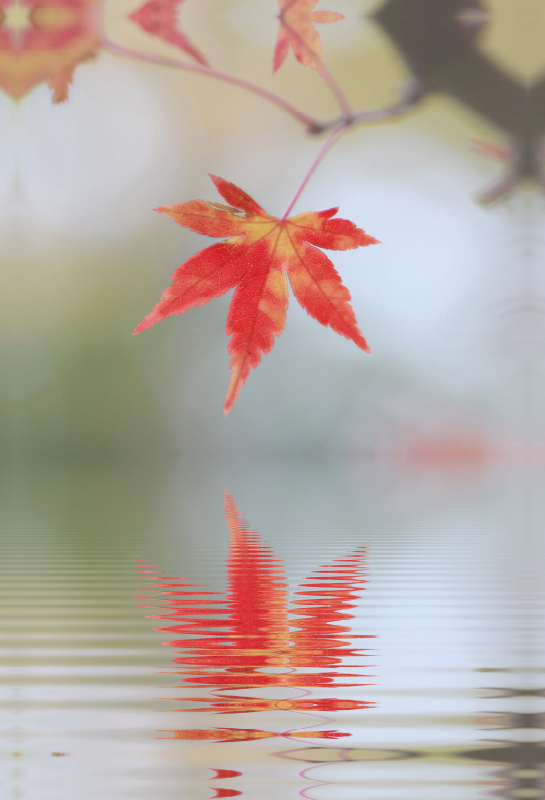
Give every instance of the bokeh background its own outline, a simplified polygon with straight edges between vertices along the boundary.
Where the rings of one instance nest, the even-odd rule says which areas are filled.
[[[359,324],[373,351],[370,357],[309,318],[292,297],[286,330],[245,386],[232,413],[224,420],[221,409],[228,377],[227,342],[224,331],[229,296],[169,320],[133,339],[132,330],[158,299],[175,268],[208,241],[153,212],[153,207],[198,198],[219,200],[206,173],[218,174],[242,186],[272,214],[281,214],[321,145],[276,107],[236,87],[173,69],[101,52],[95,60],[78,67],[68,103],[52,105],[48,87],[42,83],[18,103],[0,95],[0,126],[4,132],[0,160],[2,259],[0,303],[1,441],[4,463],[61,460],[193,458],[213,453],[229,459],[248,452],[326,454],[332,452],[378,453],[400,448],[454,448],[458,454],[519,449],[524,441],[535,444],[542,432],[542,316],[539,268],[543,255],[543,197],[527,186],[490,208],[479,205],[475,196],[499,179],[503,166],[471,148],[473,138],[506,146],[505,133],[451,97],[435,92],[400,118],[355,129],[339,142],[317,172],[295,208],[299,212],[339,205],[341,213],[381,240],[380,246],[335,255],[335,263],[351,292]],[[182,27],[218,69],[254,80],[322,120],[338,114],[334,99],[319,75],[290,58],[275,76],[271,64],[277,26],[274,2],[189,0],[180,7]],[[367,0],[335,0],[344,21],[320,27],[327,63],[357,110],[395,103],[411,78],[409,68],[371,12],[381,5]],[[499,70],[527,86],[543,72],[544,3],[538,0],[487,0],[478,46]],[[106,32],[112,41],[144,52],[179,57],[175,48],[148,35],[127,17],[139,3],[114,0],[105,3]]]

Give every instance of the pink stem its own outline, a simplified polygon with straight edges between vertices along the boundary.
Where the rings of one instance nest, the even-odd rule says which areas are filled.
[[[279,96],[251,82],[208,67],[179,61],[165,57],[144,53],[112,43],[104,39],[101,44],[103,49],[116,55],[139,59],[155,64],[172,67],[214,78],[231,84],[247,90],[276,105],[308,128],[309,132],[318,132],[323,130],[323,124],[302,112]]]
[[[353,109],[341,88],[334,77],[324,65],[323,70],[323,77],[333,93],[346,119],[350,119],[353,115]]]
[[[322,147],[303,180],[296,193],[285,212],[283,218],[286,219],[292,209],[302,193],[313,174],[330,149],[350,125],[350,122],[344,122],[337,127],[330,135]]]

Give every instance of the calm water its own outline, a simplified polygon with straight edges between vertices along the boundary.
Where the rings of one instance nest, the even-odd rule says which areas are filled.
[[[257,800],[304,797],[319,800],[459,800],[544,797],[542,738],[545,717],[541,626],[543,554],[539,535],[543,520],[539,470],[505,464],[468,463],[421,465],[343,462],[324,465],[253,463],[251,471],[219,463],[151,467],[144,473],[127,465],[82,470],[61,468],[13,475],[4,480],[3,517],[6,545],[1,562],[3,606],[2,727],[5,797],[44,800],[143,798],[158,800],[243,796]]]

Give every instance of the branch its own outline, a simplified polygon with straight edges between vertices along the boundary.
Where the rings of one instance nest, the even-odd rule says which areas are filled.
[[[308,131],[315,134],[325,132],[336,128],[342,125],[350,127],[366,123],[376,122],[394,118],[410,110],[415,106],[419,98],[404,100],[389,106],[357,112],[349,115],[340,117],[324,124],[317,130]]]
[[[280,108],[306,127],[309,133],[319,133],[327,129],[323,124],[301,111],[278,95],[251,82],[211,68],[195,64],[180,61],[166,57],[144,53],[112,43],[104,39],[101,44],[103,49],[115,55],[142,60],[159,65],[172,67],[217,79],[245,89],[270,102]]]
[[[162,56],[145,53],[118,45],[103,38],[101,43],[102,49],[115,55],[141,60],[158,65],[172,67],[219,80],[246,90],[273,104],[291,116],[306,127],[308,134],[317,135],[340,128],[344,130],[362,124],[390,119],[409,111],[421,98],[417,94],[390,106],[358,112],[353,112],[342,91],[331,74],[326,70],[323,77],[335,94],[344,112],[342,116],[328,122],[321,122],[306,114],[278,95],[250,81],[198,64],[193,64]]]

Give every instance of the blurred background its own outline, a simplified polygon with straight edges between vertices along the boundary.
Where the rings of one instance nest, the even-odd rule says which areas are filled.
[[[539,439],[543,432],[542,307],[543,198],[532,183],[523,183],[493,206],[483,207],[475,197],[501,180],[507,166],[475,149],[474,139],[509,149],[514,134],[490,118],[490,90],[479,88],[485,114],[463,102],[464,88],[478,80],[470,73],[429,84],[410,112],[385,122],[357,127],[336,144],[297,203],[296,213],[340,205],[340,213],[382,241],[378,247],[334,254],[335,263],[350,291],[360,327],[371,345],[372,357],[310,319],[292,297],[285,332],[244,388],[233,412],[224,420],[221,409],[228,378],[227,340],[224,331],[229,295],[164,322],[134,339],[131,331],[157,301],[176,266],[209,242],[155,213],[152,208],[196,198],[219,200],[206,173],[218,174],[240,185],[272,214],[282,214],[322,143],[288,115],[247,91],[209,78],[98,50],[96,58],[77,67],[68,102],[56,106],[44,81],[18,102],[0,94],[0,112],[4,143],[0,156],[2,260],[0,304],[1,442],[4,463],[47,460],[193,458],[214,452],[230,459],[249,450],[273,453],[389,452],[400,447],[514,450]],[[346,19],[320,28],[327,63],[356,110],[383,107],[413,91],[420,64],[398,46],[396,25],[418,39],[423,56],[441,40],[447,50],[454,29],[453,73],[460,30],[496,79],[524,95],[542,80],[545,9],[542,0],[450,1],[440,4],[440,34],[420,1],[383,3],[366,0],[336,0],[335,7]],[[215,68],[256,81],[318,119],[329,120],[339,114],[332,94],[316,72],[298,64],[292,54],[274,76],[271,63],[277,27],[275,3],[240,0],[188,0],[178,8],[181,27]],[[106,35],[112,42],[146,53],[184,58],[174,46],[148,34],[127,16],[140,5],[129,0],[111,0],[103,8]]]

